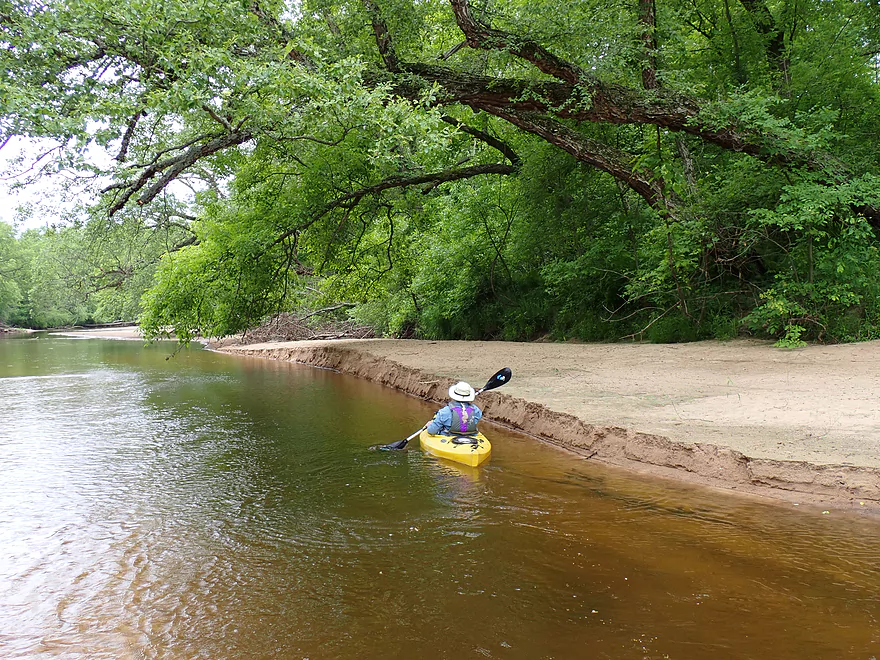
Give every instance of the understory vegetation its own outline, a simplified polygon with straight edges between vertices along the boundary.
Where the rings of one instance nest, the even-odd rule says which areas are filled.
[[[0,0],[0,141],[33,140],[33,162],[12,163],[23,185],[39,185],[40,177],[64,176],[71,196],[97,200],[63,211],[24,209],[16,229],[0,222],[0,323],[38,327],[137,319],[150,337],[171,330],[180,338],[235,335],[282,318],[287,327],[425,338],[676,342],[747,335],[775,339],[780,345],[880,339],[880,0],[631,0],[613,5],[592,0],[577,3],[380,0],[228,3],[144,0],[124,6],[104,0]]]

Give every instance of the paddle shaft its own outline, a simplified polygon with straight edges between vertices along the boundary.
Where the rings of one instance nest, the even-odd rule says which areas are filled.
[[[427,428],[427,423],[426,425],[416,431],[412,434],[406,438],[405,437],[404,443],[408,442],[417,436],[426,428]]]

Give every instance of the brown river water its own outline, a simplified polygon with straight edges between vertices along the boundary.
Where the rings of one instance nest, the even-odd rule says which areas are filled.
[[[425,456],[414,441],[404,452],[372,452],[369,447],[403,438],[429,418],[434,408],[391,390],[332,372],[190,349],[166,360],[174,346],[104,340],[45,337],[0,339],[0,658],[334,659],[425,658],[792,659],[880,659],[880,520],[849,513],[768,503],[613,471],[488,424],[483,429],[493,442],[493,457],[480,469],[460,468]]]

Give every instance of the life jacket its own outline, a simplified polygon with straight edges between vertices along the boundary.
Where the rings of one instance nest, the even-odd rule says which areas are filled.
[[[476,407],[462,402],[450,401],[448,405],[451,411],[452,418],[449,430],[449,434],[460,434],[467,435],[477,433]]]

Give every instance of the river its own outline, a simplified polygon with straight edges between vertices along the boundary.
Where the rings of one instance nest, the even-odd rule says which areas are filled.
[[[768,503],[618,472],[485,423],[494,455],[481,469],[460,468],[423,455],[415,441],[403,452],[370,451],[372,445],[399,440],[428,420],[434,409],[419,400],[351,377],[298,365],[222,355],[191,347],[172,356],[174,344],[40,336],[0,341],[0,658],[335,659],[409,658],[610,659],[880,659],[880,521],[850,513]]]

